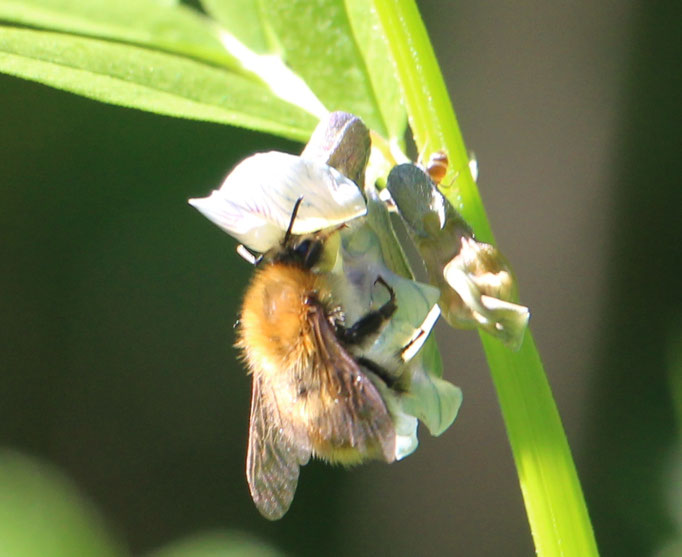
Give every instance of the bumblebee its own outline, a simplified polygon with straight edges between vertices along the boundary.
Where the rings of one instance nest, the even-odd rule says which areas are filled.
[[[322,257],[327,238],[336,231],[297,236],[291,232],[302,197],[294,205],[289,226],[280,245],[268,251],[258,260],[255,272],[244,296],[236,345],[241,352],[253,380],[246,473],[251,495],[260,513],[270,520],[279,519],[287,512],[296,490],[300,466],[305,465],[312,456],[329,462],[351,465],[371,458],[392,462],[395,458],[396,433],[393,422],[379,391],[368,375],[381,376],[380,367],[356,354],[365,342],[376,336],[397,309],[393,289],[379,276],[376,281],[388,290],[391,298],[377,309],[371,309],[353,325],[345,326],[342,309],[334,302],[333,279],[330,274],[315,269]]]

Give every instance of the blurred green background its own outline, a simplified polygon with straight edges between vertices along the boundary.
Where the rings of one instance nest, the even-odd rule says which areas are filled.
[[[303,469],[295,504],[282,522],[270,523],[260,517],[250,501],[243,472],[250,392],[249,381],[235,357],[233,323],[251,268],[234,253],[234,242],[185,203],[188,197],[206,195],[238,160],[257,150],[299,151],[299,145],[239,129],[161,117],[97,103],[31,83],[0,77],[0,555],[49,555],[44,550],[7,552],[8,538],[45,539],[47,525],[102,533],[116,551],[143,554],[200,532],[240,531],[293,555],[530,555],[534,552],[504,428],[476,334],[439,328],[447,378],[462,387],[465,399],[457,423],[438,440],[422,431],[419,451],[391,467],[376,463],[348,471],[315,463]],[[682,453],[679,440],[682,393],[682,125],[679,27],[682,5],[678,2],[495,3],[489,0],[475,3],[423,1],[420,5],[450,88],[466,141],[479,160],[481,192],[502,250],[516,266],[523,301],[533,312],[531,323],[574,453],[603,556],[682,555],[678,541],[682,524]],[[69,521],[69,506],[78,491],[86,500],[83,519]],[[80,539],[82,554],[105,554],[86,540]]]

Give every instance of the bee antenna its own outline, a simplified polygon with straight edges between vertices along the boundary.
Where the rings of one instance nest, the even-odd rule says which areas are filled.
[[[286,245],[291,237],[293,225],[295,221],[299,208],[303,200],[303,196],[300,196],[296,201],[293,208],[289,224],[287,229],[283,240],[283,244]]]

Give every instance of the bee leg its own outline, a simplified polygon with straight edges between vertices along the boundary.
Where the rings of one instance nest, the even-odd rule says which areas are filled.
[[[370,311],[349,327],[345,327],[339,324],[336,328],[337,337],[344,343],[348,345],[354,345],[361,344],[370,337],[378,333],[384,324],[393,314],[397,308],[394,291],[380,275],[376,280],[375,284],[380,283],[387,289],[390,295],[390,299],[379,308],[375,310]]]
[[[389,388],[395,389],[399,378],[392,375],[385,369],[373,361],[363,357],[357,358],[357,362],[380,378]]]

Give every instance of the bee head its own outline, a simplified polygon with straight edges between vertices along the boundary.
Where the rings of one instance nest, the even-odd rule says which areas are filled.
[[[309,269],[316,265],[320,260],[324,250],[324,244],[323,239],[314,235],[294,236],[291,235],[278,247],[274,249],[267,255],[265,259],[272,262],[279,262],[296,265],[304,268]]]
[[[324,249],[323,239],[315,234],[298,235],[294,235],[292,231],[299,208],[303,200],[302,195],[296,201],[293,207],[288,227],[280,245],[272,249],[265,255],[263,259],[269,262],[293,264],[308,269],[312,268],[320,259]]]

